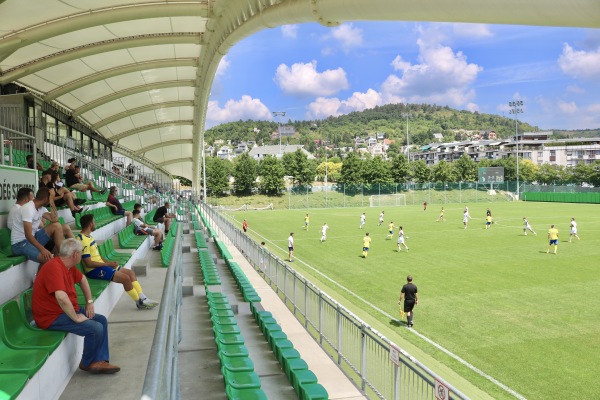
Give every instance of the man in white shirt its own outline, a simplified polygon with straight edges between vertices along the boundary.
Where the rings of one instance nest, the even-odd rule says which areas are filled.
[[[571,244],[573,237],[576,237],[579,241],[580,239],[577,232],[577,223],[575,220],[575,218],[572,218],[570,224],[570,232],[569,241]]]
[[[44,247],[51,240],[53,240],[58,251],[63,241],[63,229],[56,216],[49,213],[43,206],[49,202],[49,192],[48,188],[43,187],[38,190],[34,199],[24,204],[15,214],[11,222],[11,248],[14,255],[24,255],[30,260],[43,264],[52,258],[53,254]],[[52,222],[42,229],[40,225],[43,217]]]
[[[294,240],[293,236],[294,234],[295,233],[291,232],[289,237],[288,238],[288,242],[289,258],[289,262],[293,262]]]
[[[322,232],[322,236],[320,240],[322,242],[326,240],[327,231],[329,228],[326,222],[321,228]]]
[[[18,190],[17,195],[17,200],[10,210],[8,215],[7,222],[7,228],[12,231],[13,229],[13,225],[16,215],[19,211],[22,206],[30,201],[34,198],[33,190],[28,187],[23,187]]]
[[[150,235],[154,237],[154,243],[153,250],[159,251],[163,248],[161,239],[162,237],[162,232],[158,229],[154,229],[150,227],[141,220],[140,216],[140,212],[138,209],[134,209],[132,213],[132,222],[134,225],[134,231],[136,235]]]

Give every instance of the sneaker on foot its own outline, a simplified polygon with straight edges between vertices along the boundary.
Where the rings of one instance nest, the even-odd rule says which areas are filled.
[[[107,192],[107,188],[103,188],[100,192],[101,194],[105,194]]]
[[[137,308],[140,309],[145,309],[145,310],[154,308],[159,303],[151,301],[151,300],[147,298],[145,299],[140,299],[136,304]]]
[[[86,203],[86,200],[84,199],[75,199],[74,202],[74,204],[78,206],[78,205],[82,205]]]

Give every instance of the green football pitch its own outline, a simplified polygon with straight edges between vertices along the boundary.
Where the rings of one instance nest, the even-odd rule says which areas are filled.
[[[513,398],[509,394],[433,346],[423,338],[428,338],[528,399],[594,399],[599,397],[600,305],[600,208],[596,205],[580,204],[508,202],[468,204],[471,218],[467,229],[463,229],[463,204],[446,205],[446,222],[436,222],[441,206],[429,206],[425,212],[422,206],[233,212],[229,215],[239,222],[247,218],[251,234],[258,241],[266,241],[268,249],[282,258],[287,254],[287,236],[294,231],[295,247],[293,267],[343,304],[367,319],[393,341],[413,345],[495,398]],[[415,311],[414,333],[399,321],[397,299],[408,274],[412,275],[419,290],[420,301]],[[396,234],[392,240],[385,239],[389,221],[404,229],[410,251],[396,252]],[[546,253],[548,247],[547,234],[551,223],[559,230],[558,255]],[[577,219],[580,239],[569,243],[569,223],[572,216]],[[367,259],[362,259],[362,239],[367,231],[373,239]],[[527,217],[537,234],[523,235],[523,217]],[[489,230],[485,229],[486,207],[491,207],[494,223]],[[321,225],[329,224],[327,240],[321,244]],[[309,230],[303,229],[306,211],[310,214]],[[366,212],[366,225],[359,229],[361,212]],[[385,210],[385,223],[378,227],[378,216]]]

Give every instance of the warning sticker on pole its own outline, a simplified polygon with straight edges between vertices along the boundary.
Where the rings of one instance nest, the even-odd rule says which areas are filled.
[[[450,398],[449,392],[449,388],[446,386],[441,382],[436,379],[435,382],[435,395],[438,400],[449,400]]]
[[[392,345],[390,345],[390,360],[397,365],[400,366],[400,350],[394,346]]]

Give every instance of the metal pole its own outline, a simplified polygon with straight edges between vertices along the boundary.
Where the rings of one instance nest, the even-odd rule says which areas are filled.
[[[282,155],[282,144],[281,140],[282,132],[281,126],[282,127],[281,121],[280,120],[278,125],[279,129],[279,156],[281,159]],[[274,117],[284,117],[286,116],[286,112],[282,111],[274,111],[272,113]]]
[[[523,109],[518,107],[523,107],[523,101],[515,101],[509,102],[509,106],[513,108],[508,112],[515,115],[515,130],[516,152],[516,182],[517,184],[516,193],[517,201],[519,198],[519,151],[518,144],[519,146],[518,131],[518,114],[523,113]]]

